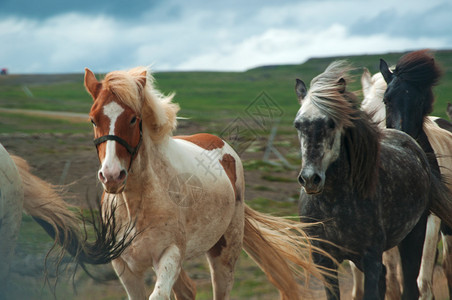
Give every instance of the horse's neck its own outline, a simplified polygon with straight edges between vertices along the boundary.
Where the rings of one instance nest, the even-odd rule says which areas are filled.
[[[154,199],[161,198],[161,194],[166,192],[170,180],[174,177],[175,171],[169,160],[164,154],[169,145],[167,138],[158,144],[155,144],[150,141],[144,141],[138,155],[133,162],[127,181],[125,189],[123,193],[130,211],[136,208],[135,206],[140,206],[144,205],[141,201],[145,198],[148,203]]]
[[[344,188],[349,185],[350,171],[350,163],[348,155],[344,145],[344,143],[342,143],[340,154],[337,160],[330,164],[326,172],[325,192],[331,191],[333,194],[340,190]]]
[[[431,168],[432,168],[432,170],[438,174],[440,173],[439,165],[438,164],[435,153],[431,144],[425,132],[424,128],[422,128],[416,140],[426,154]]]

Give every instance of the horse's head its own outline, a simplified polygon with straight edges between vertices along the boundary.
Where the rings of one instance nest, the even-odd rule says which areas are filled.
[[[433,106],[433,97],[432,86],[437,83],[441,73],[432,56],[426,50],[413,52],[403,56],[396,65],[394,72],[391,72],[386,62],[382,59],[380,61],[380,70],[387,84],[387,88],[385,92],[383,100],[386,107],[386,126],[389,128],[394,128],[405,132],[411,136],[417,138],[422,129],[424,117],[431,113]]]
[[[104,82],[98,82],[94,75],[89,69],[85,69],[85,87],[94,99],[94,103],[91,108],[90,113],[90,117],[94,128],[95,144],[97,148],[98,156],[101,166],[98,172],[98,177],[104,188],[109,193],[120,193],[124,189],[128,175],[129,170],[133,161],[136,156],[142,141],[141,115],[135,110],[124,104],[123,95],[115,90],[112,86]],[[130,77],[129,88],[133,87],[132,92],[127,97],[140,97],[141,91],[146,83],[146,71],[135,78]]]
[[[308,194],[322,193],[326,177],[325,178],[326,171],[332,162],[338,159],[340,152],[341,140],[341,136],[343,125],[340,121],[327,114],[312,101],[313,93],[308,93],[305,85],[303,81],[297,79],[295,89],[301,106],[295,118],[294,125],[298,132],[301,148],[301,156],[302,161],[301,172],[299,173],[298,180]],[[345,82],[342,81],[338,86],[345,88]]]

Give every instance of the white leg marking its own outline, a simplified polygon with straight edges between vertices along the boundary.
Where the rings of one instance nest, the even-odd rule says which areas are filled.
[[[352,297],[353,300],[360,300],[363,298],[364,292],[363,290],[364,286],[364,274],[358,269],[354,263],[350,261],[350,265],[352,273],[353,280]]]
[[[172,288],[175,282],[179,275],[181,268],[181,257],[179,249],[175,245],[171,245],[163,254],[157,264],[156,269],[157,280],[153,291],[149,298],[151,300],[169,300],[170,298]]]
[[[427,227],[423,250],[420,272],[417,281],[420,295],[419,299],[433,299],[433,274],[435,263],[438,240],[438,234],[440,227],[440,219],[434,215],[430,214],[427,223]]]

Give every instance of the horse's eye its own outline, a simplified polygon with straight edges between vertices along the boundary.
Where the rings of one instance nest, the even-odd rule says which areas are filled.
[[[389,101],[388,97],[384,97],[383,100],[383,102],[385,105],[389,103]]]
[[[330,129],[334,129],[336,125],[334,121],[331,119],[329,119],[327,124]]]
[[[131,119],[130,124],[133,125],[136,123],[137,119],[137,117],[135,116]]]
[[[97,126],[94,120],[91,118],[91,120],[90,120],[94,127],[96,127]]]

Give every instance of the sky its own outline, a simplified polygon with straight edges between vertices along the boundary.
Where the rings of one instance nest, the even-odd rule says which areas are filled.
[[[205,70],[224,71],[243,71],[257,66],[280,64],[299,64],[312,57],[365,54],[373,54],[423,49],[452,49],[452,0],[340,0],[303,0],[299,1],[237,0],[220,1],[190,0],[79,0],[75,1],[53,0],[0,0],[0,68],[7,67],[12,74],[53,73],[82,73],[86,66],[97,73],[130,68],[140,65],[149,66],[155,71]]]

